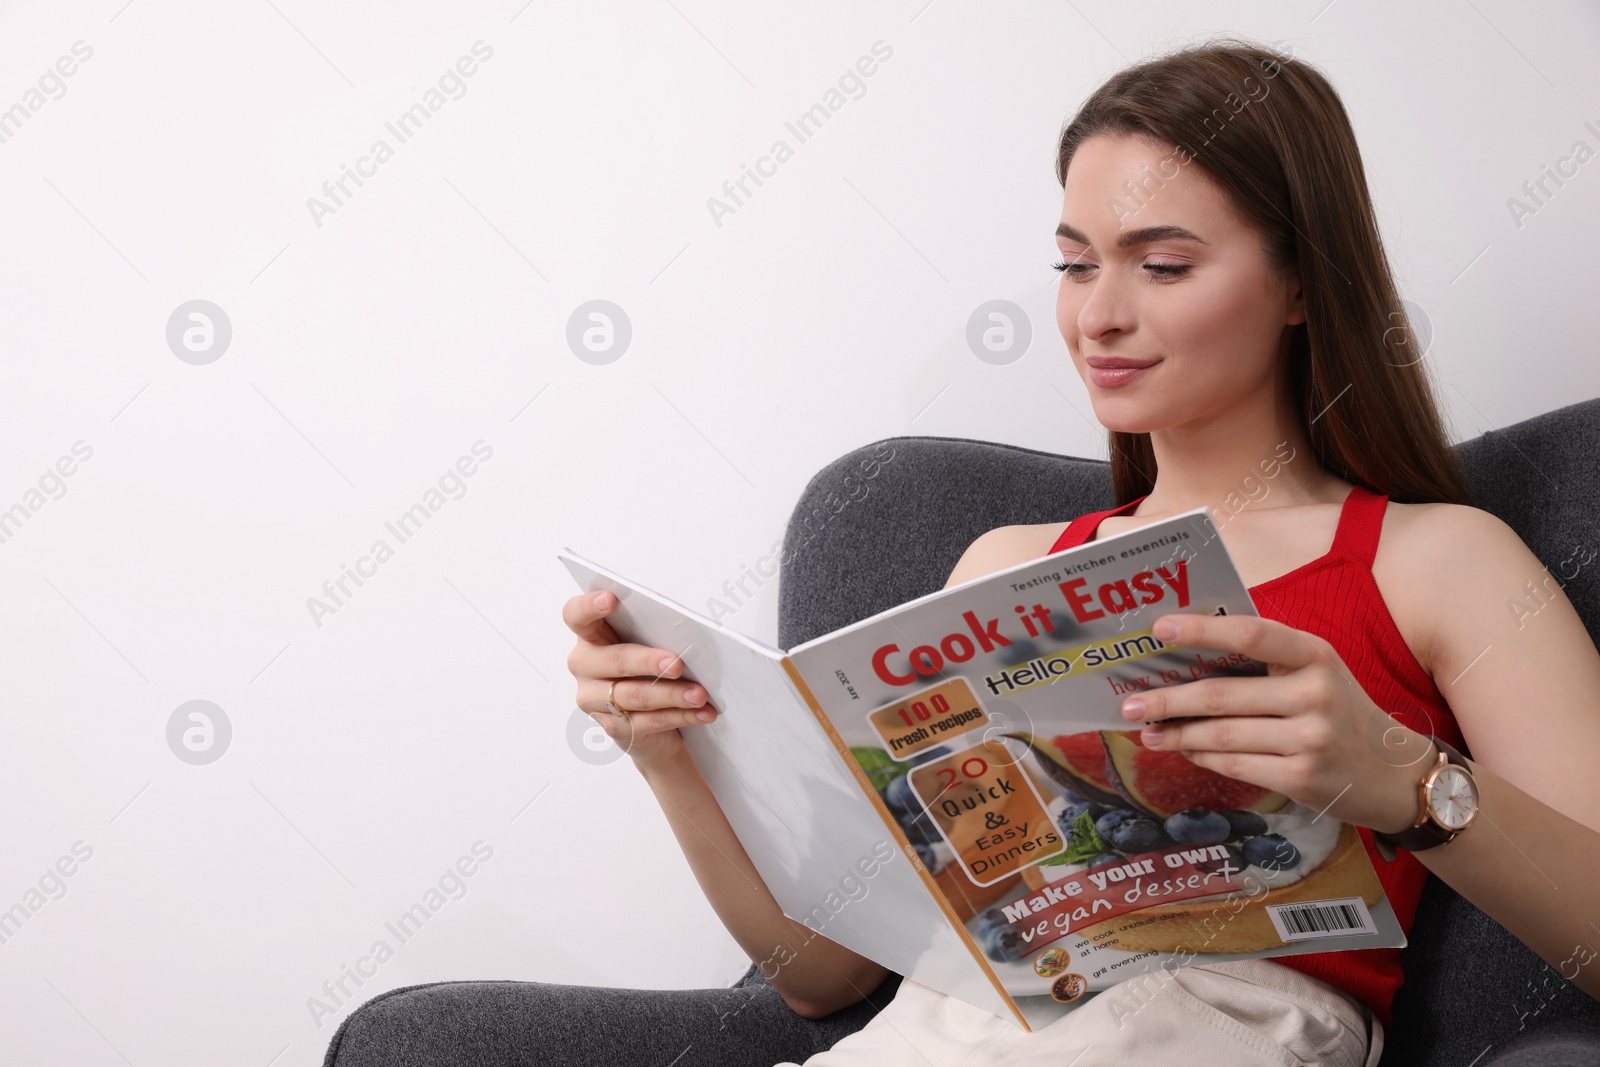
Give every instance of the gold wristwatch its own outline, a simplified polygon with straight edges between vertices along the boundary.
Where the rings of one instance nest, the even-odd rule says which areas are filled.
[[[1413,825],[1405,831],[1392,835],[1373,830],[1372,835],[1377,850],[1385,861],[1393,861],[1397,847],[1414,852],[1448,843],[1469,826],[1478,813],[1479,792],[1469,764],[1453,747],[1436,737],[1428,735],[1438,750],[1438,759],[1423,776],[1418,786],[1419,813]]]

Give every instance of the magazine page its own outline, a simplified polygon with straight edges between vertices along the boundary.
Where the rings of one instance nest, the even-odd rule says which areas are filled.
[[[1159,967],[1311,952],[1401,946],[1406,942],[1355,829],[1278,794],[1199,767],[1178,753],[1145,748],[1119,710],[1127,693],[1219,675],[1265,675],[1266,665],[1236,653],[1165,644],[1150,632],[1155,619],[1170,613],[1258,614],[1204,507],[919,598],[795,648],[790,662],[849,754],[880,786],[885,810],[922,859],[932,891],[944,898],[1015,1009],[1034,1026],[1071,1010],[1086,995]],[[938,989],[966,1000],[963,986]]]
[[[721,713],[714,722],[682,730],[685,744],[766,886],[789,917],[889,969],[922,982],[968,988],[972,1002],[1001,1015],[1009,1009],[936,897],[927,893],[921,873],[891,830],[877,793],[839,749],[798,692],[782,663],[783,654],[567,550],[557,554],[583,591],[611,590],[620,604],[607,619],[620,638],[670,650],[683,659],[686,677],[702,684]],[[756,962],[769,980],[791,957],[786,947]]]

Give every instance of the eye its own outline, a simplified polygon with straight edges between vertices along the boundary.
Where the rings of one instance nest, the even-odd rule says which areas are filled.
[[[1189,265],[1158,263],[1148,263],[1143,265],[1153,283],[1157,277],[1175,277],[1185,275],[1190,269]],[[1059,262],[1052,265],[1053,269],[1076,279],[1081,278],[1093,265],[1074,260],[1074,263]]]

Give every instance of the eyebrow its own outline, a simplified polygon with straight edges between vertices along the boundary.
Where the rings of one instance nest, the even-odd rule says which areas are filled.
[[[1143,244],[1166,240],[1176,240],[1207,244],[1205,240],[1186,228],[1174,225],[1159,225],[1124,232],[1118,238],[1116,247],[1124,249]],[[1073,227],[1064,222],[1057,226],[1056,235],[1081,244],[1093,246],[1086,236]]]

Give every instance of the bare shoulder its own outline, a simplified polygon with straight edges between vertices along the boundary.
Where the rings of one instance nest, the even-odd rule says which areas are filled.
[[[1406,565],[1428,567],[1435,575],[1464,579],[1505,566],[1520,566],[1537,560],[1518,534],[1505,522],[1490,512],[1472,506],[1447,503],[1404,504],[1392,502],[1387,506],[1380,544],[1392,548]]]
[[[1468,505],[1445,503],[1400,503],[1391,501],[1387,506],[1382,538],[1398,542],[1411,542],[1412,549],[1422,547],[1417,543],[1439,537],[1472,539],[1475,547],[1505,550],[1513,546],[1526,547],[1514,530],[1502,520],[1488,511]]]
[[[1419,655],[1451,708],[1476,763],[1489,768],[1541,801],[1594,829],[1600,830],[1600,795],[1592,787],[1594,761],[1600,758],[1600,653],[1563,587],[1600,556],[1589,544],[1558,544],[1550,559],[1541,560],[1511,527],[1494,515],[1466,505],[1392,505],[1385,520],[1374,571],[1399,626],[1402,613],[1427,628],[1427,659]]]
[[[1477,630],[1508,611],[1507,600],[1526,594],[1523,584],[1548,578],[1543,565],[1513,529],[1496,515],[1472,506],[1447,503],[1404,504],[1391,502],[1387,507],[1373,570],[1385,599],[1420,663],[1434,675],[1460,652],[1450,647],[1452,637]],[[1479,626],[1460,626],[1468,617],[1476,620]]]
[[[955,566],[946,584],[946,588],[979,578],[1011,566],[1044,556],[1065,528],[1064,522],[998,527],[985,532],[971,543]]]

